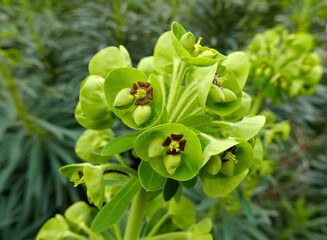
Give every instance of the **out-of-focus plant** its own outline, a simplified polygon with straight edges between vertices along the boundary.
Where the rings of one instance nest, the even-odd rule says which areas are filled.
[[[89,62],[89,76],[81,83],[79,101],[75,113],[76,120],[87,129],[76,142],[76,154],[89,163],[66,165],[58,171],[77,186],[81,184],[86,185],[88,201],[100,209],[89,228],[80,234],[79,239],[104,231],[114,226],[116,239],[120,239],[123,234],[125,240],[141,239],[210,239],[211,221],[206,218],[196,224],[195,207],[182,193],[182,188],[192,188],[200,179],[204,192],[209,196],[217,198],[228,194],[234,190],[250,172],[256,171],[262,162],[262,145],[257,136],[265,121],[265,117],[261,116],[244,117],[249,109],[248,95],[242,91],[247,78],[249,65],[246,53],[238,52],[225,56],[214,49],[200,44],[202,37],[196,42],[193,34],[186,31],[178,22],[172,22],[171,31],[166,32],[159,37],[154,50],[154,55],[142,59],[137,68],[132,68],[129,53],[123,46],[106,48],[97,53]],[[137,131],[116,138],[110,129],[112,125],[111,114],[118,117],[126,126]],[[128,165],[119,154],[127,151],[133,148],[137,157],[141,159],[136,171]],[[59,215],[45,223],[36,239],[45,239],[59,223]],[[122,235],[119,222],[132,200],[125,231]],[[63,239],[73,235],[66,224],[62,232],[56,239]],[[148,216],[145,230],[141,232],[144,215]],[[120,163],[107,163],[114,154]]]
[[[205,43],[217,49],[221,49],[223,54],[227,54],[231,51],[245,48],[248,40],[252,38],[254,34],[276,25],[276,16],[283,8],[282,2],[277,0],[267,1],[269,0],[206,0],[204,4],[199,4],[199,1],[195,0],[190,0],[181,5],[184,7],[179,9],[179,13],[183,16],[182,18],[196,34],[200,30],[202,34],[206,36]]]
[[[251,65],[249,77],[251,83],[251,88],[259,94],[258,98],[252,110],[254,113],[260,106],[263,98],[270,98],[274,103],[285,102],[288,97],[294,98],[300,95],[309,95],[313,94],[320,79],[323,73],[320,56],[316,53],[312,51],[314,47],[314,41],[310,34],[304,33],[289,34],[283,27],[275,27],[274,29],[270,29],[261,34],[256,35],[251,43],[248,47],[248,53]]]

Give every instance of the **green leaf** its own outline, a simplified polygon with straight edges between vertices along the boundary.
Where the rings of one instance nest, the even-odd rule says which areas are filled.
[[[154,125],[160,118],[164,107],[163,95],[159,81],[155,75],[149,75],[149,82],[145,74],[139,70],[134,68],[125,67],[123,68],[118,68],[111,71],[108,75],[105,81],[105,95],[109,104],[110,109],[122,120],[124,124],[134,129],[144,129]],[[151,114],[147,121],[139,126],[135,123],[134,116],[135,111],[138,106],[133,103],[125,108],[119,108],[112,106],[119,92],[123,89],[127,88],[132,89],[133,85],[134,84],[138,85],[138,82],[148,82],[152,85],[148,86],[153,88],[153,100],[148,99],[149,103],[143,106],[151,106]],[[135,104],[137,100],[135,96]]]
[[[179,182],[175,180],[168,178],[165,184],[163,192],[163,196],[165,201],[168,201],[175,196],[179,187]]]
[[[177,200],[176,198],[173,198],[170,205],[169,212],[170,212],[173,223],[179,228],[183,230],[187,230],[190,227],[195,224],[196,220],[196,211],[194,206],[190,200],[183,196],[181,196],[181,198]]]
[[[148,162],[142,161],[141,162],[138,168],[138,173],[140,182],[144,189],[145,189],[148,191],[155,191],[161,188],[165,182],[167,178],[163,177],[153,170]]]
[[[129,176],[121,173],[113,172],[108,172],[103,175],[105,187],[105,196],[106,202],[109,202],[118,192],[129,180],[130,178]]]
[[[203,189],[204,191],[208,196],[218,198],[226,195],[233,191],[242,181],[245,178],[249,171],[250,170],[246,169],[244,171],[232,177],[218,176],[207,175],[203,176],[200,175],[201,179],[203,183]]]
[[[200,57],[185,57],[187,58],[182,58],[182,61],[191,65],[199,66],[200,67],[209,66],[213,65],[218,62],[219,59],[215,59]]]
[[[191,232],[198,233],[210,233],[210,232],[212,228],[212,220],[208,217],[206,218],[205,218],[190,228]]]
[[[213,121],[213,118],[210,116],[203,114],[196,114],[198,115],[194,115],[188,116],[178,121],[178,123],[180,123],[188,127],[194,127],[194,128],[199,126],[203,126],[209,124]]]
[[[131,59],[128,51],[127,50],[123,45],[119,45],[119,48],[121,55],[122,56],[124,65],[123,66],[131,67],[132,65]]]
[[[137,69],[141,70],[148,78],[151,74],[158,75],[159,75],[159,73],[154,64],[154,57],[152,56],[148,56],[150,57],[145,57],[141,59],[137,67]]]
[[[85,165],[83,169],[83,171],[85,182],[87,189],[87,194],[89,202],[92,203],[100,209],[102,207],[104,200],[104,190],[103,173],[102,175],[103,170],[100,168],[95,166],[89,165]]]
[[[166,124],[162,124],[154,127],[143,132],[135,141],[134,147],[137,155],[143,160],[149,162],[151,167],[157,172],[161,175],[167,178],[171,178],[180,181],[185,181],[189,180],[195,176],[198,172],[201,166],[202,162],[202,151],[201,144],[196,134],[192,131],[188,129],[183,125],[176,123],[170,123]],[[183,140],[186,140],[185,147],[184,151],[180,151],[181,163],[173,174],[169,174],[166,169],[164,162],[165,157],[167,156],[168,146],[165,146],[166,150],[161,152],[160,154],[153,157],[149,157],[148,152],[149,146],[155,139],[159,138],[164,140],[168,137],[170,138],[172,134],[179,135],[183,135]]]
[[[65,220],[61,215],[57,214],[56,216],[48,220],[42,227],[36,237],[36,240],[46,240],[50,239],[57,240],[62,240],[66,239],[66,237],[69,231],[69,229],[68,225]]]
[[[181,184],[185,187],[191,189],[196,185],[198,179],[198,175],[195,176],[195,177],[187,181],[181,181],[180,184]]]
[[[79,227],[84,224],[88,227],[91,221],[91,208],[84,202],[80,201],[76,203],[75,203],[68,208],[65,212],[65,217],[70,224],[74,226],[77,230],[78,231],[82,230],[82,227]]]
[[[241,138],[247,141],[257,135],[262,127],[264,126],[265,122],[265,117],[263,116],[258,115],[258,116],[246,118],[239,122],[235,123],[233,127],[232,128],[232,136],[235,137]]]
[[[250,64],[247,55],[243,52],[238,51],[232,53],[228,55],[226,60],[223,61],[222,65],[226,66],[225,67],[233,72],[238,82],[241,89],[243,89],[247,80],[249,72]]]
[[[157,42],[154,49],[154,58],[153,63],[154,61],[154,66],[161,71],[171,74],[173,70],[174,59],[178,59],[178,55],[175,52],[171,43],[171,31],[169,31],[162,34],[157,41]]]
[[[171,42],[174,49],[178,56],[183,57],[189,57],[191,56],[189,52],[184,48],[180,42],[181,39],[185,33],[187,33],[185,29],[177,22],[174,21],[171,26]]]
[[[234,122],[240,119],[246,115],[249,111],[251,106],[251,96],[250,96],[245,92],[243,92],[242,95],[242,99],[241,104],[239,108],[233,112],[225,116],[224,115],[224,120],[225,120],[229,121]]]
[[[201,81],[198,86],[198,91],[197,91],[199,98],[200,105],[205,111],[206,107],[206,103],[209,92],[212,85],[213,80],[215,76],[218,64],[218,63],[215,64],[209,68],[199,68],[201,69],[207,69],[203,78],[203,73],[200,69],[200,71],[196,71],[197,68],[196,67],[193,74],[194,75],[189,77],[201,79]]]
[[[253,164],[251,168],[250,167],[251,172],[255,172],[258,168],[259,169],[262,164],[263,160],[263,147],[261,142],[260,139],[257,138],[256,141],[253,151]]]
[[[133,148],[135,139],[143,132],[139,131],[137,132],[136,132],[120,136],[114,139],[107,143],[105,147],[103,149],[101,154],[104,156],[108,156],[124,152],[132,148]]]
[[[111,157],[110,155],[106,155],[106,156],[101,155],[101,152],[103,148],[108,142],[114,138],[114,134],[110,129],[102,130],[94,130],[88,129],[80,136],[76,143],[75,147],[75,151],[80,158],[86,161],[97,164],[105,163],[109,161]]]
[[[91,75],[98,75],[102,77],[102,78],[106,78],[107,75],[111,70],[119,67],[130,66],[129,54],[128,53],[126,49],[122,46],[120,46],[120,50],[116,47],[111,46],[103,49],[93,56],[94,57],[90,60],[88,68]]]
[[[80,94],[79,99],[82,112],[89,118],[94,121],[105,117],[110,111],[109,107],[104,94],[104,80],[101,76],[91,75],[84,80],[80,90]]]
[[[78,103],[75,110],[75,117],[78,123],[85,128],[96,130],[101,130],[111,128],[113,124],[113,120],[110,113],[108,113],[104,116],[103,117],[96,120],[93,120],[87,117],[82,111],[80,102],[78,102]]]
[[[129,204],[137,192],[141,188],[140,184],[136,178],[131,178],[129,182],[116,194],[114,198],[103,207],[96,216],[91,226],[91,230],[94,232],[100,232],[105,230],[109,228],[115,224],[121,217],[127,208]]]

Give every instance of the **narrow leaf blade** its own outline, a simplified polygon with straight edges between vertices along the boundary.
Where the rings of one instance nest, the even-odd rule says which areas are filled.
[[[133,133],[132,133],[121,136],[114,139],[107,144],[103,149],[101,154],[104,156],[106,156],[121,153],[126,151],[130,149],[134,146],[134,142],[137,137],[141,134],[141,131]]]
[[[102,208],[96,216],[91,226],[91,230],[94,232],[100,232],[105,230],[109,228],[115,224],[121,217],[127,208],[129,204],[137,192],[141,187],[141,186],[137,178],[131,178],[129,182],[119,191],[115,197]]]

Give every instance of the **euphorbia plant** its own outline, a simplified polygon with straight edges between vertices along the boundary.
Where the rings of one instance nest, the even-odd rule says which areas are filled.
[[[86,163],[63,166],[59,171],[77,186],[81,184],[86,185],[88,200],[100,209],[92,221],[82,221],[83,225],[76,227],[69,218],[56,217],[45,224],[38,235],[37,239],[46,239],[47,233],[52,231],[56,224],[61,224],[61,232],[55,239],[63,239],[67,238],[84,239],[87,234],[90,239],[122,239],[122,234],[125,240],[148,239],[211,239],[211,219],[203,219],[196,224],[195,208],[189,199],[183,196],[183,187],[192,188],[198,181],[202,182],[204,192],[210,197],[220,197],[233,191],[251,171],[256,170],[261,163],[262,149],[258,134],[265,122],[265,116],[247,115],[250,107],[250,97],[242,91],[247,79],[249,64],[247,57],[243,52],[237,52],[224,56],[214,49],[201,45],[201,36],[196,43],[193,33],[187,32],[178,22],[173,22],[171,30],[161,35],[154,49],[154,55],[141,60],[137,68],[133,68],[127,50],[122,46],[105,48],[95,55],[88,64],[90,74],[81,85],[79,102],[76,108],[75,115],[79,123],[87,129],[77,141],[76,152]],[[136,131],[115,138],[110,128],[113,122],[112,115],[121,120],[123,124]],[[130,167],[119,154],[134,148],[133,153],[141,160],[136,170]],[[115,155],[120,163],[108,163],[112,155]],[[125,212],[128,219],[124,229],[123,220],[119,221]],[[83,211],[77,211],[74,216],[82,219]],[[109,231],[113,227],[115,235],[108,237]],[[127,210],[132,200],[131,209]]]

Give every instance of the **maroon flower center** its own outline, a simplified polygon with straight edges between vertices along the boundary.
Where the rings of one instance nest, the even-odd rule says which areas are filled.
[[[162,146],[169,147],[169,148],[166,153],[168,154],[166,155],[177,155],[181,154],[180,151],[184,151],[185,147],[186,141],[185,139],[181,140],[183,137],[183,135],[182,134],[178,135],[174,134],[171,134],[171,136],[166,138]]]
[[[135,105],[145,105],[149,103],[149,100],[153,100],[153,89],[154,88],[150,87],[150,83],[146,82],[138,82],[138,85],[134,83],[132,88],[130,92],[130,94],[134,95],[137,99],[135,103]]]

